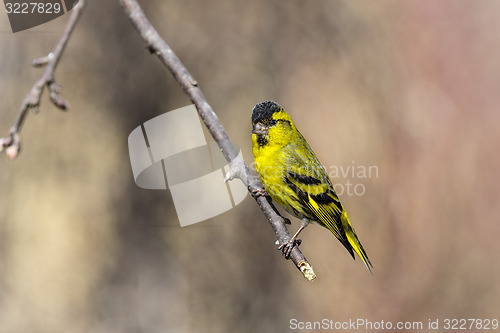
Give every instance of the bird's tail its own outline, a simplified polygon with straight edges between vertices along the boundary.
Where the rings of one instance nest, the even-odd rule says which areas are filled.
[[[350,245],[363,261],[368,270],[372,274],[371,268],[374,268],[370,261],[366,253],[355,232],[350,223],[349,219],[345,210],[342,213],[341,218],[347,239]]]

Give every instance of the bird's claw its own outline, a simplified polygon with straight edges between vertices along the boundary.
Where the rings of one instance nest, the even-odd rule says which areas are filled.
[[[264,188],[261,188],[253,190],[251,194],[252,194],[253,197],[264,196],[269,196],[269,195],[265,189]]]
[[[278,250],[281,250],[286,259],[289,259],[292,251],[295,246],[301,246],[299,245],[303,242],[302,241],[301,239],[295,239],[293,238],[288,241],[282,244],[278,247]]]

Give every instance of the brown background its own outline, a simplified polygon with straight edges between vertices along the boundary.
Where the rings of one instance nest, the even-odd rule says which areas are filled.
[[[68,113],[59,112],[44,95],[40,115],[30,115],[22,131],[23,151],[14,163],[0,155],[0,332],[288,332],[290,318],[302,321],[365,319],[376,321],[421,321],[426,325],[429,319],[500,317],[499,198],[500,140],[498,102],[500,67],[500,2],[495,0],[317,1],[163,1],[142,1],[149,18],[193,74],[231,136],[251,163],[250,116],[252,107],[259,101],[273,99],[283,104],[326,166],[377,165],[379,177],[335,179],[336,183],[362,183],[367,189],[363,196],[341,196],[354,225],[375,267],[371,277],[358,259],[354,262],[330,233],[314,225],[304,231],[302,247],[319,277],[311,284],[277,252],[272,231],[254,201],[248,198],[234,210],[197,225],[180,229],[169,191],[140,190],[133,182],[127,147],[127,134],[144,121],[190,103],[166,69],[146,50],[116,1],[91,1],[62,59],[56,77],[72,107]],[[12,34],[3,8],[0,15],[0,133],[6,135],[27,92],[42,72],[29,66],[32,59],[47,54],[60,36],[68,15],[29,31]]]

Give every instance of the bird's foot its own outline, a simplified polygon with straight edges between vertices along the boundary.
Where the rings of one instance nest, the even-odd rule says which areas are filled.
[[[260,188],[260,189],[253,190],[251,193],[253,197],[265,196],[269,197],[269,195],[265,189],[264,188]]]
[[[278,247],[278,250],[281,250],[286,259],[289,259],[292,251],[295,246],[301,246],[299,245],[303,242],[302,241],[301,239],[297,239],[292,237],[290,240],[282,244]]]

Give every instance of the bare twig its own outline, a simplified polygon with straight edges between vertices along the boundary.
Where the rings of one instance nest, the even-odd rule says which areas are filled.
[[[38,111],[45,85],[49,91],[49,96],[52,103],[62,110],[68,110],[69,104],[61,97],[60,92],[61,88],[55,81],[54,73],[63,52],[79,18],[80,18],[86,5],[87,0],[80,0],[77,5],[73,8],[68,22],[59,41],[48,55],[34,60],[33,67],[41,67],[46,66],[45,70],[41,77],[33,86],[25,98],[22,104],[19,116],[15,124],[11,127],[9,137],[0,138],[0,151],[6,150],[6,154],[10,159],[14,159],[18,154],[21,148],[20,131],[29,110],[33,109],[34,113]]]
[[[173,75],[195,105],[201,118],[221,150],[226,159],[230,164],[232,171],[227,178],[231,179],[236,177],[241,179],[251,193],[260,193],[263,189],[262,183],[250,170],[241,157],[238,156],[238,151],[234,146],[216,115],[204,96],[196,81],[173,51],[161,37],[148,20],[138,3],[134,0],[120,0],[121,5],[139,34],[146,44],[151,53],[154,53]],[[279,214],[272,204],[269,197],[261,195],[253,195],[270,223],[280,244],[287,243],[291,236],[285,225],[285,221]],[[290,254],[290,258],[307,279],[313,280],[316,276],[310,264],[296,245]]]

